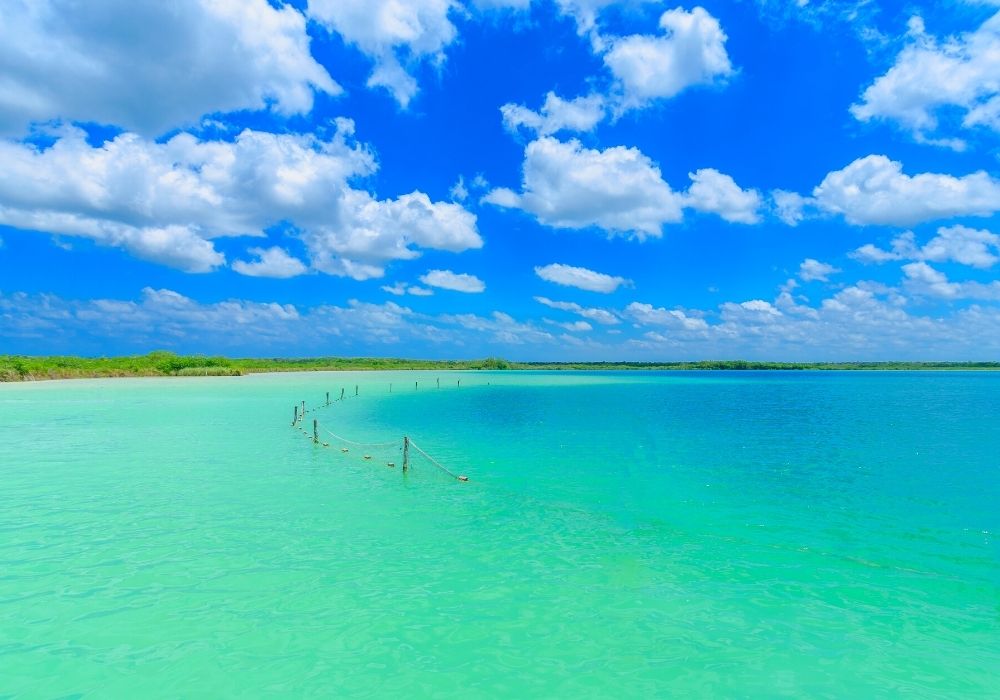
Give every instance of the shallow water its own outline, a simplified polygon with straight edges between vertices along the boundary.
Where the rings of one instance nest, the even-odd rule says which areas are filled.
[[[998,696],[1000,685],[1000,373],[417,373],[284,373],[236,378],[86,380],[0,387],[0,697],[187,697],[192,696],[511,697],[790,696],[885,697]],[[311,411],[331,447],[316,446],[290,423],[295,402],[316,406],[343,386],[350,400]],[[413,451],[412,470],[401,475],[403,433],[469,482],[456,482]],[[357,441],[396,441],[392,448],[347,448],[325,431]]]

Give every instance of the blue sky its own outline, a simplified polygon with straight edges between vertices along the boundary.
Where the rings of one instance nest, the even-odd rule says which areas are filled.
[[[995,359],[1000,351],[1000,148],[1000,7],[994,2],[889,3],[749,1],[679,5],[651,0],[184,0],[168,4],[13,0],[0,25],[0,352],[118,354],[160,349],[241,355],[379,355],[458,358],[498,355],[514,359]]]

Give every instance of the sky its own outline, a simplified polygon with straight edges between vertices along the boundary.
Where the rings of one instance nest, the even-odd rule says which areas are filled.
[[[245,356],[363,355],[426,358],[502,357],[519,360],[996,360],[1000,346],[1000,2],[983,0],[919,2],[745,0],[682,5],[656,0],[188,0],[164,3],[103,0],[9,0],[0,11],[0,353],[111,355],[167,350]]]

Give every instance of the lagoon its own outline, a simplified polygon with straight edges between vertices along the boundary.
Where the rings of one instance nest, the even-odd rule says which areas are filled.
[[[234,377],[89,380],[0,385],[0,697],[251,696],[435,697],[986,696],[997,693],[1000,662],[1000,374],[983,372],[320,372]],[[316,446],[289,423],[300,399],[313,408],[343,388],[350,399],[312,411],[331,447]],[[456,482],[417,454],[404,477],[399,446],[405,434],[469,483]],[[359,442],[395,442],[379,449],[347,446],[325,431]]]

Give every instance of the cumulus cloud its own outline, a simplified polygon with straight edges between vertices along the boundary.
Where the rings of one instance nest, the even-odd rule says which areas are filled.
[[[795,226],[805,218],[805,210],[813,203],[811,199],[794,192],[777,189],[771,192],[771,198],[773,202],[775,213],[781,221],[791,226]]]
[[[398,0],[309,0],[308,15],[328,29],[341,35],[346,42],[354,45],[374,61],[374,67],[368,82],[369,87],[381,87],[387,89],[402,107],[406,108],[418,91],[417,82],[403,65],[427,60],[437,63],[444,61],[444,50],[457,37],[457,29],[448,17],[451,11],[460,9],[460,5],[452,0],[409,0],[405,3]]]
[[[454,291],[469,293],[480,293],[486,290],[485,283],[477,277],[469,274],[455,273],[449,270],[435,270],[429,271],[420,277],[420,281],[429,286]]]
[[[806,258],[800,265],[798,276],[804,281],[818,281],[827,282],[830,275],[842,271],[829,263],[824,263],[812,258]]]
[[[852,114],[861,121],[880,119],[893,122],[913,133],[917,138],[961,149],[965,143],[956,139],[936,139],[926,136],[939,128],[939,116],[947,108],[958,109],[962,115],[961,126],[968,127],[982,126],[1000,132],[1000,12],[989,18],[976,30],[940,40],[926,33],[923,22],[919,17],[911,18],[909,25],[909,42],[896,57],[893,66],[864,90],[860,102],[851,107]]]
[[[347,184],[350,179],[373,174],[378,166],[368,149],[351,141],[353,123],[341,119],[330,138],[245,130],[232,141],[202,140],[183,132],[162,143],[127,132],[94,147],[81,129],[63,126],[49,135],[55,140],[48,148],[0,140],[0,225],[92,239],[101,244],[122,247],[139,257],[193,272],[207,271],[225,262],[211,241],[218,236],[263,236],[265,228],[288,221],[306,244],[313,269],[360,279],[381,276],[388,261],[418,258],[420,247],[456,252],[482,246],[474,215],[454,203],[433,202],[421,191],[382,201]],[[245,267],[241,269],[263,271],[269,267]]]
[[[646,303],[633,302],[625,307],[624,313],[637,323],[687,331],[706,331],[709,327],[708,323],[702,318],[689,316],[685,311],[678,309],[667,309]]]
[[[983,170],[961,176],[933,173],[905,174],[901,163],[882,155],[870,155],[856,160],[842,169],[828,173],[809,198],[779,191],[773,193],[779,215],[787,223],[795,224],[803,218],[807,210],[842,215],[848,223],[859,225],[890,225],[907,226],[929,221],[965,216],[989,216],[1000,210],[1000,182]]]
[[[968,227],[957,225],[939,228],[936,235],[920,251],[922,259],[937,262],[951,261],[979,268],[988,268],[1000,261],[1000,236],[989,231],[973,229]]]
[[[688,12],[681,8],[665,11],[659,21],[663,36],[633,35],[609,40],[610,47],[602,59],[616,80],[621,94],[621,109],[642,107],[657,99],[672,97],[691,86],[712,84],[725,79],[734,72],[725,48],[727,37],[716,18],[699,6]]]
[[[632,234],[639,238],[662,235],[663,223],[680,221],[682,217],[682,199],[661,177],[659,168],[637,149],[618,146],[601,151],[587,148],[575,139],[565,143],[549,136],[528,143],[524,157],[522,194],[517,194],[507,189],[492,190],[486,197],[486,201],[499,206],[522,209],[535,215],[541,223],[558,228],[578,229],[597,226],[611,233]]]
[[[609,275],[584,268],[554,263],[544,266],[536,266],[534,270],[537,276],[544,280],[558,284],[601,293],[610,293],[616,291],[620,285],[631,285],[631,280],[618,276]]]
[[[756,190],[740,188],[732,177],[709,167],[688,174],[692,181],[685,198],[685,205],[698,211],[714,213],[727,221],[738,223],[751,224],[759,223],[761,218],[758,212],[762,202],[761,196]]]
[[[268,108],[282,115],[307,114],[312,108],[315,90],[337,95],[342,90],[311,55],[305,17],[287,4],[275,9],[267,0],[179,0],[170,3],[93,0],[83,3],[68,0],[12,0],[6,3],[0,28],[0,71],[4,75],[0,92],[0,134],[22,134],[29,123],[56,119],[114,124],[147,135],[159,135],[170,128],[197,123],[204,114]]]
[[[535,215],[541,223],[558,228],[578,229],[597,226],[611,233],[632,234],[641,239],[649,236],[660,237],[663,223],[680,221],[682,217],[682,198],[663,180],[659,168],[636,148],[615,147],[604,150],[587,149],[577,140],[562,142],[551,137],[545,137],[527,144],[523,169],[522,195],[503,188],[491,191],[484,199],[496,205],[522,209]]]
[[[914,234],[908,231],[893,239],[888,250],[879,248],[873,244],[866,244],[851,253],[851,257],[865,263],[880,263],[898,260],[911,260],[941,262],[953,262],[983,269],[991,267],[1000,260],[1000,236],[986,230],[979,230],[959,225],[938,228],[936,235],[923,246],[917,246]]]
[[[482,200],[501,207],[521,209],[536,216],[540,223],[557,228],[581,229],[596,226],[612,234],[628,235],[641,239],[661,236],[664,224],[681,222],[685,207],[718,214],[728,220],[749,223],[759,220],[756,211],[761,199],[757,191],[740,189],[730,177],[711,169],[704,169],[691,174],[693,184],[686,193],[674,191],[664,179],[658,166],[638,149],[619,146],[600,150],[586,148],[576,139],[564,142],[552,137],[542,137],[528,144],[525,150],[521,194],[504,187],[491,190]]]
[[[948,280],[947,276],[924,262],[912,262],[902,266],[905,277],[904,288],[910,293],[941,298],[946,300],[969,299],[1000,301],[1000,281],[995,281],[988,283],[983,283],[976,281],[954,282]]]
[[[266,249],[258,247],[248,249],[250,255],[256,256],[257,260],[248,262],[241,260],[235,261],[232,265],[233,270],[242,275],[283,279],[298,276],[306,273],[308,269],[304,263],[291,255],[283,248],[275,246]]]
[[[574,302],[556,301],[551,300],[545,297],[537,296],[533,298],[539,303],[550,308],[571,312],[604,325],[615,325],[620,323],[618,316],[614,313],[606,309],[588,307],[584,307]]]
[[[522,105],[509,103],[500,107],[505,128],[514,133],[520,128],[524,128],[543,136],[561,131],[590,132],[605,116],[605,98],[597,93],[565,101],[550,90],[540,111],[536,112]]]

